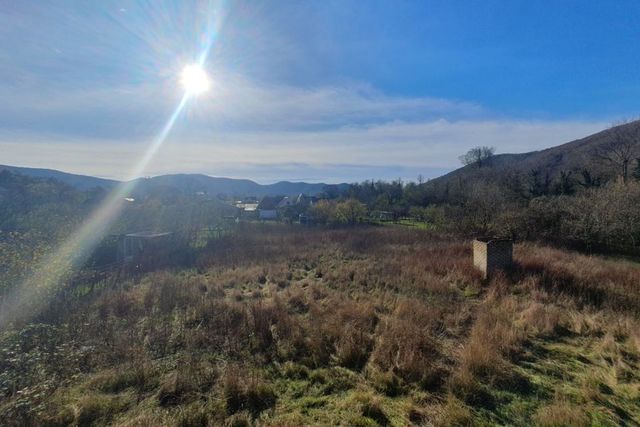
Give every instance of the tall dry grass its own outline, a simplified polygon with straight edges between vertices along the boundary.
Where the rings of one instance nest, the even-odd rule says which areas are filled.
[[[555,339],[572,334],[601,340],[598,350],[615,375],[606,381],[624,381],[630,373],[629,354],[640,355],[640,337],[638,333],[639,269],[633,265],[534,245],[516,245],[516,268],[487,282],[472,268],[470,243],[435,234],[387,227],[332,230],[258,226],[215,241],[200,252],[194,268],[163,271],[125,278],[113,287],[105,287],[64,307],[51,307],[53,325],[73,325],[74,347],[92,349],[67,364],[66,369],[76,368],[91,378],[89,390],[105,394],[132,390],[139,399],[153,398],[154,405],[164,409],[193,407],[194,420],[243,422],[277,410],[280,390],[273,386],[274,376],[323,384],[327,394],[348,391],[352,376],[332,385],[323,372],[346,368],[367,385],[389,396],[411,396],[427,393],[436,407],[434,419],[419,422],[471,422],[472,406],[490,408],[497,404],[489,390],[505,389],[524,394],[531,384],[513,372],[530,340]],[[0,357],[0,369],[18,373],[1,399],[17,401],[17,391],[32,385],[42,372],[56,376],[56,366],[18,365]],[[373,398],[359,404],[365,417],[383,419],[382,399]],[[534,415],[543,424],[560,418],[560,404],[551,404]],[[18,334],[15,339],[21,352],[29,354],[34,344]],[[93,406],[109,405],[105,417],[113,410],[126,411],[114,402],[100,400]],[[223,418],[210,418],[211,407],[223,412]]]

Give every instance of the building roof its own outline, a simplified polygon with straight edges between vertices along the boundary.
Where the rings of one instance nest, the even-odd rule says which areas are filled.
[[[282,199],[277,205],[278,208],[283,208],[295,204],[295,201],[290,198],[288,196],[283,198]]]
[[[237,202],[236,207],[245,211],[255,211],[258,207],[258,203],[238,203]]]
[[[167,236],[173,234],[170,232],[155,232],[145,231],[143,232],[139,232],[126,234],[125,236],[128,237],[149,238],[153,238]]]
[[[263,210],[276,210],[276,209],[278,205],[284,198],[283,196],[279,196],[273,197],[269,196],[265,196],[259,203],[257,207],[258,209]]]

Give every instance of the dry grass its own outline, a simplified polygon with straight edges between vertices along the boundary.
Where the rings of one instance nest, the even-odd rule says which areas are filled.
[[[444,373],[440,363],[442,356],[442,350],[437,335],[443,331],[444,310],[429,307],[412,300],[403,299],[398,304],[394,312],[383,321],[378,330],[378,337],[372,357],[371,363],[383,371],[391,372],[408,382],[416,382],[428,387],[437,386],[441,383]]]
[[[557,401],[539,408],[534,417],[536,424],[542,427],[585,427],[591,425],[589,418],[583,409],[567,402]]]
[[[299,229],[279,226],[251,228],[213,242],[199,253],[196,268],[152,273],[120,281],[117,286],[98,291],[55,312],[51,346],[43,333],[32,339],[23,331],[11,331],[2,336],[3,352],[0,356],[1,379],[12,388],[2,389],[0,412],[7,419],[38,424],[47,420],[110,422],[125,425],[251,425],[297,425],[304,423],[383,425],[472,425],[495,411],[503,422],[536,422],[542,425],[578,425],[589,418],[579,406],[584,401],[596,408],[612,404],[607,387],[635,396],[640,345],[638,322],[640,270],[635,265],[530,245],[518,245],[515,252],[518,268],[485,282],[472,267],[469,243],[438,235],[389,227],[335,230]],[[533,351],[540,341],[589,348],[585,357],[603,372],[592,378],[576,373],[553,373],[553,356]],[[65,370],[42,355],[64,352],[73,335],[73,348],[91,350],[65,360]],[[553,400],[551,386],[560,374],[574,385],[568,392],[573,400]],[[43,376],[68,381],[47,394],[19,392],[41,383]],[[518,421],[511,417],[519,411],[504,408],[520,400],[528,402]],[[72,325],[73,334],[59,332]],[[578,362],[564,360],[569,368]],[[627,420],[636,416],[630,409]]]

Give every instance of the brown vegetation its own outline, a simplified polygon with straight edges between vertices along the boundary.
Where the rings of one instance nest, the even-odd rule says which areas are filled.
[[[638,323],[640,271],[636,265],[527,244],[515,246],[516,268],[485,282],[472,267],[469,243],[434,234],[388,227],[331,230],[255,226],[215,241],[201,252],[195,269],[149,273],[79,298],[66,306],[52,306],[37,325],[26,325],[2,332],[0,360],[0,412],[8,424],[224,425],[289,425],[312,424],[374,425],[472,425],[477,421],[499,424],[581,425],[600,410],[610,422],[638,421],[639,412],[624,403],[638,397],[640,345]]]

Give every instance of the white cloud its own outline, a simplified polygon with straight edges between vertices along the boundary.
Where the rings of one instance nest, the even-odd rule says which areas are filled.
[[[608,123],[597,121],[495,119],[495,114],[474,103],[427,97],[408,97],[386,94],[365,84],[355,83],[309,88],[255,82],[239,75],[212,68],[213,88],[207,95],[190,101],[164,145],[149,165],[146,175],[189,172],[252,178],[264,181],[300,178],[333,182],[377,178],[413,178],[418,174],[436,176],[458,166],[458,156],[473,145],[494,145],[499,152],[526,152],[561,144],[605,128]],[[154,83],[113,87],[62,87],[54,85],[35,91],[26,86],[0,86],[0,96],[11,101],[0,104],[0,163],[49,168],[111,178],[126,178],[175,107],[181,95],[179,85],[173,76]],[[179,75],[165,69],[159,74],[167,76]]]
[[[387,95],[367,85],[356,83],[309,88],[253,82],[241,76],[227,73],[222,70],[211,69],[213,87],[210,92],[191,101],[185,115],[184,125],[192,129],[245,130],[263,129],[285,131],[296,129],[324,129],[352,125],[378,124],[396,120],[413,121],[445,117],[455,119],[479,117],[486,113],[479,105],[462,101],[425,97],[406,97]],[[180,74],[178,69],[165,73],[170,76],[156,83],[100,87],[46,86],[36,90],[29,86],[0,86],[0,97],[12,101],[0,104],[0,126],[6,129],[37,130],[54,134],[79,135],[99,135],[103,137],[124,137],[129,133],[137,136],[150,135],[170,113],[181,97],[181,88],[174,76]]]
[[[499,153],[532,151],[556,145],[588,135],[606,127],[605,122],[559,121],[463,120],[451,121],[442,119],[411,123],[399,122],[321,130],[229,132],[200,129],[196,131],[182,131],[170,138],[159,151],[147,170],[148,175],[171,173],[204,173],[210,175],[244,177],[267,181],[304,178],[334,182],[376,178],[396,178],[413,179],[419,173],[429,177],[457,167],[457,155],[476,145],[491,145],[496,147]],[[142,157],[147,144],[142,141],[85,140],[6,133],[0,136],[0,150],[3,154],[2,163],[24,166],[54,168],[70,172],[113,178],[125,178],[138,158]]]
[[[292,86],[274,86],[263,84],[257,84],[237,76],[223,75],[214,75],[214,87],[208,98],[200,101],[194,109],[197,119],[224,127],[229,124],[247,126],[253,128],[287,130],[291,129],[318,128],[334,127],[352,124],[367,124],[387,122],[396,120],[409,121],[446,117],[451,118],[463,118],[476,117],[485,112],[481,107],[473,103],[429,97],[404,97],[387,95],[367,85],[354,83],[305,89]]]

